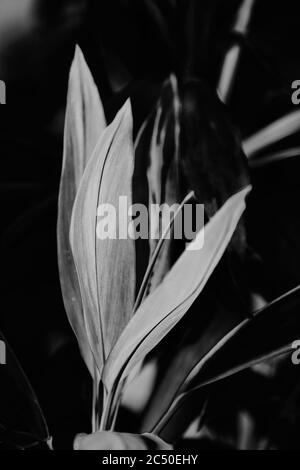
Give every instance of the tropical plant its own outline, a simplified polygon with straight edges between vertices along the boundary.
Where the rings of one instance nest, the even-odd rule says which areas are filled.
[[[298,429],[299,381],[291,374],[290,361],[294,340],[300,337],[298,253],[297,189],[288,187],[299,153],[300,111],[280,105],[274,114],[270,101],[282,104],[288,80],[281,69],[277,77],[266,58],[266,48],[257,46],[267,41],[267,26],[254,37],[252,28],[258,16],[267,24],[265,6],[254,0],[200,2],[176,0],[116,0],[105,4],[91,0],[83,3],[93,42],[100,35],[101,49],[91,53],[90,38],[81,40],[86,57],[77,45],[70,73],[65,120],[63,165],[59,195],[57,236],[59,273],[65,309],[93,384],[91,436],[78,435],[74,448],[168,449],[183,444],[244,449],[262,449],[288,446],[289,433],[281,429]],[[52,447],[50,432],[34,391],[12,352],[8,349],[8,367],[0,369],[5,386],[0,415],[0,445],[19,449],[34,448],[40,445]],[[98,239],[97,234],[98,206],[110,204],[118,210],[118,202],[124,195],[131,204],[177,205],[178,209],[158,239]],[[205,225],[190,244],[174,238],[174,228],[186,202],[205,205]],[[256,101],[248,89],[254,66],[268,83]],[[10,397],[20,397],[20,404],[13,418],[7,407]],[[152,220],[154,234],[160,233],[161,218]],[[139,41],[143,54],[139,56],[134,47]],[[269,86],[270,76],[276,84]]]
[[[106,127],[103,107],[96,87],[82,53],[77,46],[70,77],[65,133],[65,153],[61,188],[58,238],[61,278],[67,312],[87,365],[93,377],[95,414],[93,420],[93,431],[115,430],[122,395],[128,378],[132,380],[139,368],[156,349],[168,347],[168,337],[179,325],[184,325],[187,338],[201,317],[201,294],[222,259],[225,266],[235,257],[243,264],[246,248],[245,228],[241,217],[245,209],[245,199],[251,189],[248,182],[246,161],[235,130],[218,98],[199,81],[189,80],[178,88],[175,75],[165,82],[156,108],[143,125],[134,144],[132,111],[128,100],[111,123]],[[186,407],[190,398],[209,389],[209,385],[265,360],[289,353],[298,328],[293,312],[299,297],[298,288],[258,311],[228,305],[226,315],[214,316],[191,344],[186,343],[176,352],[154,391],[140,429],[144,432],[153,432],[174,443],[188,425]],[[195,199],[206,204],[205,243],[203,249],[192,251],[187,247],[176,257],[172,256],[173,243],[165,236],[157,243],[149,242],[149,263],[142,282],[136,283],[136,248],[133,240],[98,240],[96,235],[97,209],[100,204],[116,204],[121,196],[127,196],[131,202],[136,194],[149,203],[171,203]],[[275,123],[244,142],[243,148],[248,158],[298,129],[298,112]],[[228,52],[220,81],[220,96],[227,100],[237,65],[238,54],[238,50]],[[240,10],[235,28],[243,35],[246,31],[253,2],[244,1]],[[263,332],[272,316],[272,330],[265,345]],[[218,165],[222,158],[227,160],[227,176]],[[183,407],[186,419],[177,420]],[[206,110],[200,109],[206,92]],[[200,232],[193,244],[199,244]],[[173,220],[166,233],[172,231]],[[254,340],[261,337],[262,345]],[[136,284],[140,287],[135,296]]]

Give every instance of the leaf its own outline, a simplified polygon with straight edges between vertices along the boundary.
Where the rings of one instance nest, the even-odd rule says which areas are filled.
[[[224,103],[228,103],[231,94],[235,79],[242,49],[241,44],[237,44],[232,46],[225,56],[218,88],[218,92],[220,97]],[[255,4],[255,0],[244,0],[242,3],[238,12],[236,21],[233,30],[234,33],[244,36],[248,34],[249,25]]]
[[[70,74],[66,118],[65,131],[65,145],[67,154],[66,159],[70,158],[73,163],[73,167],[75,175],[75,183],[78,188],[87,163],[90,158],[99,138],[106,126],[106,121],[103,107],[98,90],[81,50],[77,45],[76,50]],[[68,157],[71,153],[72,158]]]
[[[18,361],[1,332],[0,333],[0,340],[5,344],[6,356],[6,360],[4,365],[0,365],[0,429],[0,435],[4,432],[4,436],[8,433],[12,434],[11,441],[17,439],[25,444],[31,442],[32,445],[36,442],[45,443],[50,439],[46,421],[35,393]]]
[[[172,54],[173,50],[173,45],[168,22],[165,19],[160,8],[156,3],[151,0],[144,0],[144,4],[148,15],[148,21],[151,22],[159,34],[160,40],[165,47],[169,54]]]
[[[251,159],[249,162],[250,167],[256,169],[256,168],[260,168],[270,164],[282,161],[288,159],[292,158],[297,157],[300,155],[300,147],[296,147],[280,151],[261,157],[255,159],[255,158]]]
[[[133,451],[142,450],[172,450],[172,446],[161,440],[159,437],[152,434],[138,434],[103,432],[99,432],[91,435],[78,435],[75,440],[74,447],[75,450],[111,450],[119,451],[121,450],[126,451],[135,450]]]
[[[85,323],[88,337],[100,374],[104,362],[110,351],[132,314],[134,298],[135,278],[133,266],[135,261],[134,241],[130,239],[112,239],[99,240],[97,234],[97,209],[104,204],[109,204],[116,209],[117,220],[124,215],[119,207],[120,196],[126,196],[129,207],[131,203],[131,184],[133,168],[132,117],[131,107],[128,100],[119,112],[112,124],[105,129],[86,168],[75,202],[72,217],[70,235],[71,246],[78,274],[83,304]]]
[[[170,205],[178,201],[178,180],[176,177],[176,168],[178,164],[179,138],[179,124],[178,120],[179,102],[177,87],[177,82],[175,76],[171,76],[169,80],[164,85],[162,92],[162,96],[156,110],[154,123],[149,152],[149,165],[147,173],[149,188],[149,203],[162,205],[165,202]],[[159,234],[159,220],[153,220],[155,226],[153,230],[154,234]],[[149,242],[154,245],[153,252],[157,243]],[[142,140],[143,136],[142,134],[139,139]]]
[[[181,159],[190,190],[194,190],[197,200],[205,206],[206,213],[210,217],[225,203],[227,199],[249,184],[248,165],[246,157],[243,152],[238,132],[233,124],[226,108],[220,101],[215,93],[204,81],[196,80],[190,80],[184,84],[181,91],[182,103],[180,118],[181,133],[180,138]]]
[[[61,286],[65,308],[70,322],[78,341],[80,349],[89,371],[93,374],[93,361],[90,347],[85,329],[82,304],[77,275],[69,240],[69,234],[72,210],[79,185],[87,163],[92,154],[98,139],[106,126],[104,112],[98,91],[81,51],[77,45],[70,75],[65,124],[63,165],[59,195],[57,236],[58,244],[58,260]]]
[[[150,352],[183,317],[204,288],[206,283],[220,260],[231,238],[239,220],[245,208],[245,198],[251,188],[248,187],[228,200],[217,214],[197,236],[179,259],[165,278],[161,285],[151,294],[146,299],[127,326],[111,353],[103,371],[103,382],[108,392],[111,393],[117,380],[121,383],[138,363]],[[201,250],[201,244],[204,229],[205,231],[205,243]]]
[[[163,209],[166,203],[170,209],[174,204],[178,204],[182,199],[180,195],[178,170],[179,166],[178,158],[179,146],[179,107],[180,107],[178,94],[176,77],[172,75],[163,85],[161,95],[155,110],[141,128],[137,138],[135,147],[136,161],[147,159],[147,164],[146,177],[148,182],[149,208],[158,205]],[[151,225],[151,237],[149,238],[150,260],[157,252],[157,258],[155,262],[155,269],[151,271],[151,275],[147,281],[147,293],[151,292],[162,280],[171,267],[172,242],[171,237],[165,241],[161,250],[156,251],[160,238],[165,228],[163,222],[164,212],[159,217],[152,210],[150,219]]]
[[[197,394],[212,384],[237,373],[267,359],[291,352],[293,342],[300,337],[300,322],[298,316],[300,301],[300,287],[297,287],[256,313],[253,317],[242,322],[234,328],[215,345],[206,356],[201,359],[188,376],[182,389],[183,393],[177,397],[170,408],[153,431],[165,437],[165,431],[173,418],[193,395]]]
[[[194,197],[194,193],[192,192],[187,195],[179,206],[173,217],[171,217],[170,221],[167,225],[155,249],[152,254],[141,286],[136,300],[134,308],[134,313],[142,302],[146,293],[146,289],[149,283],[154,270],[155,270],[158,260],[162,266],[162,260],[160,256],[161,252],[164,248],[165,244],[170,240],[169,236],[176,221],[178,216],[181,214],[185,204],[189,201]]]
[[[204,80],[195,79],[185,82],[180,91],[182,103],[180,115],[180,160],[186,177],[188,188],[194,191],[196,199],[205,206],[206,217],[212,217],[217,211],[231,196],[247,186],[250,180],[247,160],[242,148],[238,132],[232,122],[225,105],[220,101],[215,93]],[[245,257],[247,247],[246,238],[246,231],[243,218],[241,219],[231,240],[229,249],[234,255],[238,255],[241,259]]]
[[[268,147],[292,135],[300,130],[300,111],[295,111],[283,117],[272,123],[265,128],[259,131],[252,136],[246,139],[243,144],[243,148],[245,153],[250,160],[254,155]]]
[[[154,392],[149,400],[140,431],[147,431],[153,429],[155,425],[167,411],[176,397],[193,367],[236,325],[249,315],[249,311],[245,304],[245,300],[241,292],[236,290],[236,284],[239,280],[237,271],[232,272],[232,266],[230,262],[230,253],[227,251],[215,271],[201,296],[197,299],[187,315],[177,326],[172,333],[166,337],[159,349],[159,368],[159,375]]]

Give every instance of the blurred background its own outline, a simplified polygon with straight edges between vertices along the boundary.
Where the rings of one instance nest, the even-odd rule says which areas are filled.
[[[0,107],[0,147],[1,169],[0,176],[1,298],[0,327],[21,362],[37,393],[51,430],[59,446],[67,446],[67,436],[90,429],[90,408],[91,384],[78,350],[64,310],[59,283],[56,248],[57,201],[62,158],[64,116],[69,71],[76,43],[82,48],[99,89],[109,122],[129,95],[132,99],[135,133],[154,105],[163,82],[174,71],[181,82],[192,77],[200,78],[212,89],[216,88],[224,55],[233,42],[242,43],[243,52],[233,93],[229,105],[232,118],[242,137],[246,137],[295,108],[291,101],[291,83],[300,78],[300,18],[296,13],[296,2],[257,1],[247,39],[232,33],[232,27],[239,0],[87,0],[0,0],[0,79],[5,81],[7,89],[7,104]],[[271,300],[299,284],[300,236],[299,199],[299,160],[295,158],[260,169],[251,170],[255,190],[251,198],[247,219],[249,243],[256,256],[249,268],[249,281],[264,298]],[[288,436],[284,433],[275,436],[281,448],[297,446],[298,417],[296,405],[282,417],[282,422],[293,420],[295,425]],[[254,407],[259,416],[259,435],[264,434],[272,409],[267,410],[262,396],[271,397],[260,382],[253,393],[259,395]],[[297,134],[283,144],[293,148],[300,142]],[[288,390],[274,392],[274,387],[272,393],[286,395]],[[224,384],[222,393],[231,395]]]

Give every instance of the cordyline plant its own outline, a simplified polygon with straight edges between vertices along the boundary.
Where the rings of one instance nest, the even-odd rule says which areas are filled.
[[[249,190],[248,186],[229,199],[210,221],[205,228],[206,243],[203,249],[194,251],[186,250],[162,280],[156,284],[145,298],[148,281],[155,279],[155,272],[165,271],[166,257],[160,253],[164,248],[163,239],[151,249],[149,266],[140,292],[135,302],[135,240],[99,240],[96,235],[97,209],[100,204],[113,204],[117,207],[120,196],[127,196],[131,201],[135,154],[132,138],[132,116],[130,102],[126,103],[109,126],[105,124],[104,115],[99,96],[81,52],[77,48],[71,72],[66,119],[64,162],[59,204],[59,257],[61,280],[67,313],[76,334],[82,354],[94,380],[97,401],[99,396],[103,397],[103,405],[100,423],[95,419],[94,429],[112,429],[125,381],[134,370],[184,316],[201,292],[228,245],[245,207],[245,197]],[[159,103],[150,148],[150,166],[148,170],[149,196],[157,202],[168,195],[167,186],[175,183],[167,179],[166,187],[160,188],[163,163],[163,134],[167,131],[161,127],[159,120],[164,111]],[[174,137],[178,139],[177,105],[174,103]],[[147,122],[137,140],[137,148],[143,140],[143,133],[147,127]],[[194,244],[200,243],[196,237]],[[170,116],[164,116],[167,122]]]
[[[242,215],[245,209],[245,199],[251,189],[248,180],[244,154],[238,143],[233,127],[227,121],[214,122],[208,131],[225,137],[227,147],[218,147],[210,162],[204,162],[207,143],[201,133],[198,105],[203,87],[202,82],[192,81],[185,84],[180,96],[174,75],[165,83],[157,107],[142,127],[133,143],[133,121],[130,101],[126,102],[111,124],[107,125],[98,92],[82,53],[77,47],[71,71],[66,115],[64,159],[59,204],[58,243],[61,281],[67,314],[78,340],[81,352],[94,381],[93,431],[114,430],[121,398],[128,378],[132,379],[148,356],[187,315],[202,292],[226,251],[242,253],[245,242]],[[265,359],[291,351],[296,322],[292,308],[299,297],[299,288],[248,317],[216,321],[203,332],[199,331],[199,341],[188,351],[179,351],[179,356],[186,355],[184,366],[179,370],[179,361],[162,388],[158,387],[154,393],[156,409],[152,408],[141,429],[174,443],[183,431],[179,416],[196,393],[200,398],[209,385]],[[207,219],[204,248],[194,251],[185,248],[175,262],[171,260],[172,242],[164,236],[157,242],[149,241],[149,263],[136,296],[136,249],[134,240],[99,240],[96,235],[97,209],[100,204],[113,204],[117,209],[120,196],[125,196],[132,202],[134,192],[141,194],[142,188],[137,189],[140,180],[144,184],[149,203],[173,203],[196,199],[207,204]],[[221,148],[236,179],[218,188],[211,175],[205,183],[203,177],[218,161]],[[273,129],[269,128],[244,143],[244,150],[249,157],[275,139]],[[274,125],[284,134],[291,132],[295,116],[291,116]],[[234,53],[231,65],[226,59],[223,73],[232,75],[238,55]],[[267,344],[259,339],[271,318],[273,323]],[[225,116],[225,112],[216,97],[211,96],[211,104]],[[226,79],[221,77],[221,88],[226,96]],[[171,232],[178,212],[165,232]],[[193,243],[196,247],[203,233],[199,233]],[[182,194],[183,187],[194,191]],[[249,2],[245,2],[249,15]]]
[[[111,123],[107,123],[99,93],[81,50],[77,47],[70,74],[65,126],[63,169],[59,197],[58,232],[58,257],[62,290],[66,312],[77,339],[83,359],[93,379],[93,431],[112,431],[111,435],[103,434],[102,439],[109,439],[109,448],[144,449],[151,441],[161,448],[168,448],[179,440],[192,422],[197,421],[195,435],[200,434],[206,423],[207,399],[212,386],[221,386],[225,379],[262,362],[289,354],[294,340],[300,335],[300,325],[297,312],[300,302],[300,286],[259,309],[251,305],[249,292],[247,305],[240,301],[240,279],[247,251],[246,230],[243,215],[251,188],[248,167],[259,167],[300,154],[297,147],[273,153],[269,150],[273,145],[300,130],[299,111],[279,119],[243,142],[231,122],[225,105],[229,102],[236,79],[242,41],[232,46],[225,56],[216,92],[191,74],[185,81],[173,75],[163,83],[157,105],[133,139],[133,119],[130,100],[125,103]],[[179,204],[179,208],[159,240],[101,240],[97,238],[97,209],[102,204],[110,204],[118,209],[121,196],[126,196],[129,203]],[[0,424],[1,441],[10,443],[20,439],[24,443],[16,448],[29,448],[41,442],[51,443],[46,423],[34,393],[10,349],[11,366],[5,369],[10,381],[17,384],[24,399],[23,408],[28,416],[26,434],[9,435],[4,422]],[[206,224],[193,241],[194,249],[201,245],[203,230],[205,242],[202,249],[194,250],[172,239],[173,227],[184,205],[187,201],[205,204]],[[148,389],[140,421],[134,434],[118,434],[118,413],[121,405],[136,388],[146,388],[138,380],[149,365],[155,369],[154,378],[147,382]],[[243,0],[233,26],[233,33],[245,38],[256,1]],[[159,233],[160,220],[152,220],[155,233]],[[151,8],[151,13],[159,14],[159,10]],[[93,441],[88,441],[87,447],[93,447]]]

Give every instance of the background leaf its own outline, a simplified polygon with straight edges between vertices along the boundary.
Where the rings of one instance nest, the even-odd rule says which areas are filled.
[[[228,103],[234,84],[242,48],[241,44],[234,44],[227,53],[225,57],[221,73],[221,75],[218,87],[218,92],[220,97],[224,103]],[[248,34],[249,25],[255,4],[255,0],[243,0],[239,9],[233,29],[233,33],[240,35],[244,37]]]
[[[153,432],[158,432],[164,439],[170,431],[170,423],[185,404],[194,395],[200,397],[206,394],[208,387],[214,383],[231,376],[268,358],[279,356],[293,351],[292,344],[300,334],[300,324],[297,313],[300,301],[300,288],[298,287],[270,304],[257,313],[251,318],[245,320],[235,327],[216,344],[207,355],[202,358],[187,378],[182,388],[183,393],[178,396],[159,424],[154,428]]]
[[[148,206],[151,210],[152,204],[157,204],[161,207],[166,204],[170,207],[181,202],[181,195],[179,177],[179,135],[180,131],[179,124],[179,100],[176,76],[171,76],[163,85],[160,98],[154,111],[143,125],[136,140],[136,160],[146,160],[146,177],[148,185]],[[166,240],[158,255],[152,274],[148,282],[147,294],[159,285],[174,261],[174,243],[171,238]],[[151,213],[151,232],[154,236],[149,237],[149,260],[153,257],[161,236],[164,231],[163,216],[157,217],[155,213]]]
[[[253,135],[247,138],[243,143],[243,147],[244,151],[248,158],[252,158],[255,154],[276,143],[279,141],[284,139],[299,131],[300,129],[300,111],[293,111],[293,112],[273,122],[263,129],[259,131]]]
[[[12,433],[11,438],[13,440],[19,438],[15,444],[22,444],[46,443],[50,437],[46,422],[37,397],[19,363],[1,332],[0,333],[0,340],[4,342],[6,351],[6,363],[0,366],[0,416],[0,442],[7,434],[5,433]],[[18,433],[18,436],[13,433]]]

